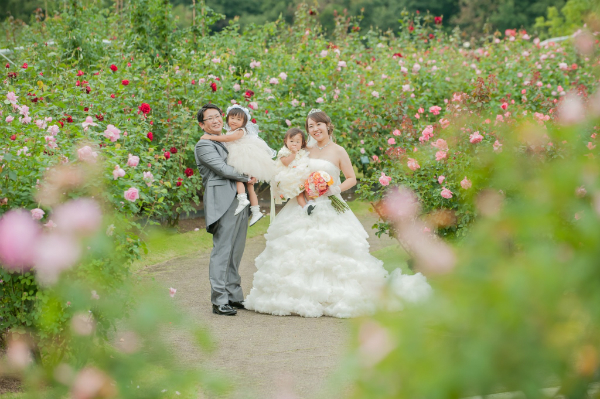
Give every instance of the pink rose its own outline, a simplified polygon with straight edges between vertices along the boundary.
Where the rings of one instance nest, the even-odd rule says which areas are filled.
[[[115,165],[115,167],[112,173],[114,178],[114,180],[116,180],[120,177],[121,177],[125,176],[125,172],[119,165]]]
[[[320,97],[318,98],[317,98],[316,102],[319,103],[323,103],[324,101],[324,99]]]
[[[148,172],[143,172],[143,179],[149,187],[153,184],[152,183],[154,180],[153,174],[151,172],[147,171]]]
[[[497,139],[493,145],[493,150],[496,152],[501,152],[502,150],[502,145]]]
[[[396,143],[395,139],[392,137],[393,138],[389,138],[387,141],[388,144],[391,145],[395,145]]]
[[[508,107],[508,103],[504,102],[505,103],[502,103],[500,107],[501,107],[502,110],[506,110]]]
[[[415,159],[411,158],[408,158],[407,166],[412,170],[414,171],[420,167],[419,163]]]
[[[438,177],[438,183],[441,184],[442,184],[445,179],[445,176],[442,175]]]
[[[447,158],[447,153],[444,151],[437,151],[436,154],[436,161],[439,161],[443,159]]]
[[[393,131],[392,134],[396,136],[400,136],[401,135],[401,131],[397,129]]]
[[[104,132],[104,136],[109,139],[112,143],[113,142],[117,141],[120,137],[120,135],[121,131],[113,125],[112,124],[107,126],[107,128]]]
[[[90,125],[91,126],[97,126],[97,123],[94,122],[92,117],[91,116],[87,116],[85,121],[82,124],[83,129],[84,127],[84,131],[87,131]]]
[[[126,191],[124,193],[124,198],[129,201],[134,202],[138,199],[139,199],[139,191],[137,188],[131,187]]]
[[[441,192],[441,196],[444,198],[449,199],[453,197],[452,192],[448,189],[444,187],[443,188]]]
[[[470,180],[469,181],[465,175],[465,178],[460,182],[461,186],[463,189],[467,189],[471,188],[472,184],[472,182]]]
[[[16,96],[14,92],[8,92],[6,96],[8,101],[12,104],[16,104],[17,102],[18,96]]]
[[[441,107],[437,106],[433,106],[429,108],[429,112],[430,112],[434,115],[439,115],[440,111],[441,111]]]
[[[240,85],[236,83],[233,87],[234,91],[236,91],[236,92],[240,90],[241,88],[241,86]]]
[[[379,179],[380,184],[384,186],[388,186],[390,183],[392,179],[392,178],[388,176],[387,177],[383,171]]]
[[[36,248],[40,233],[40,228],[38,224],[32,220],[32,216],[23,210],[12,210],[4,214],[0,219],[0,262],[5,268],[13,270],[32,267],[34,260],[34,256],[32,248]]]
[[[42,209],[38,208],[36,208],[29,211],[31,212],[31,216],[33,220],[38,220],[42,219],[45,213]]]
[[[374,90],[371,94],[373,97],[378,98],[379,98],[379,92],[375,91]]]
[[[169,290],[169,295],[173,298],[175,296],[177,289],[171,287]]]
[[[8,116],[7,116],[5,120],[7,123],[11,123],[14,119],[14,117],[10,115]]]
[[[279,80],[276,78],[271,78],[269,82],[270,84],[274,84],[275,85],[279,84]]]
[[[286,80],[287,78],[287,74],[284,72],[283,72],[278,75],[282,80]]]
[[[60,129],[58,125],[53,125],[49,127],[48,126],[47,133],[48,131],[51,135],[55,136],[59,133],[59,129]]]
[[[447,151],[448,149],[448,147],[447,142],[443,139],[437,139],[435,142],[431,143],[431,145],[439,150],[443,151]]]
[[[475,132],[469,136],[470,142],[470,143],[474,143],[473,144],[481,142],[483,138],[483,137],[478,131],[476,132]]]
[[[131,154],[129,154],[128,157],[127,165],[131,167],[137,167],[139,163],[140,159],[138,156],[134,156]]]
[[[450,121],[444,118],[443,118],[439,121],[442,128],[445,129],[450,125]]]
[[[37,278],[44,284],[52,284],[56,282],[61,272],[74,266],[80,258],[81,253],[81,249],[74,237],[68,235],[56,234],[43,235],[34,250],[35,262],[35,267],[37,271]]]
[[[290,127],[292,123],[291,122],[290,120],[286,119],[286,121],[285,121],[288,127]]]
[[[427,141],[432,137],[433,137],[433,126],[431,125],[429,125],[423,130],[421,138],[420,136],[418,141],[422,142]]]
[[[405,220],[414,218],[420,210],[420,205],[417,196],[409,189],[405,187],[398,188],[393,188],[388,191],[384,199],[384,206],[387,214],[394,220]]]

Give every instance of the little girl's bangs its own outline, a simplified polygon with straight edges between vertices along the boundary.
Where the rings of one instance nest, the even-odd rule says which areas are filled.
[[[244,127],[248,122],[248,118],[244,111],[238,108],[232,108],[227,115],[226,121],[229,123],[229,118],[232,116],[241,116],[243,119],[243,123],[242,127]]]

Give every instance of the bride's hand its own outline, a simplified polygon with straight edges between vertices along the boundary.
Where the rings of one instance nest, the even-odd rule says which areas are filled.
[[[333,195],[337,195],[341,193],[341,188],[338,186],[330,186],[329,188],[323,195],[328,197]]]

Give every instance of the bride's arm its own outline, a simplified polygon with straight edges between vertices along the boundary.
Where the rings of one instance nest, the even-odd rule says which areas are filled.
[[[357,184],[357,181],[354,169],[351,162],[349,156],[346,151],[343,147],[339,147],[340,157],[340,168],[343,173],[345,177],[345,181],[339,185],[339,189],[343,192],[351,188]]]

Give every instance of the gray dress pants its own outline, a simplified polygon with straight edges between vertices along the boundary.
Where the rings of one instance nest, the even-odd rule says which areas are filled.
[[[234,213],[238,205],[238,200],[234,199],[226,212],[216,223],[213,235],[213,248],[211,254],[209,268],[209,275],[211,286],[211,302],[216,305],[228,304],[229,301],[236,302],[244,301],[244,297],[241,286],[241,278],[239,274],[239,267],[244,250],[248,226],[248,210],[246,209],[236,216]]]

